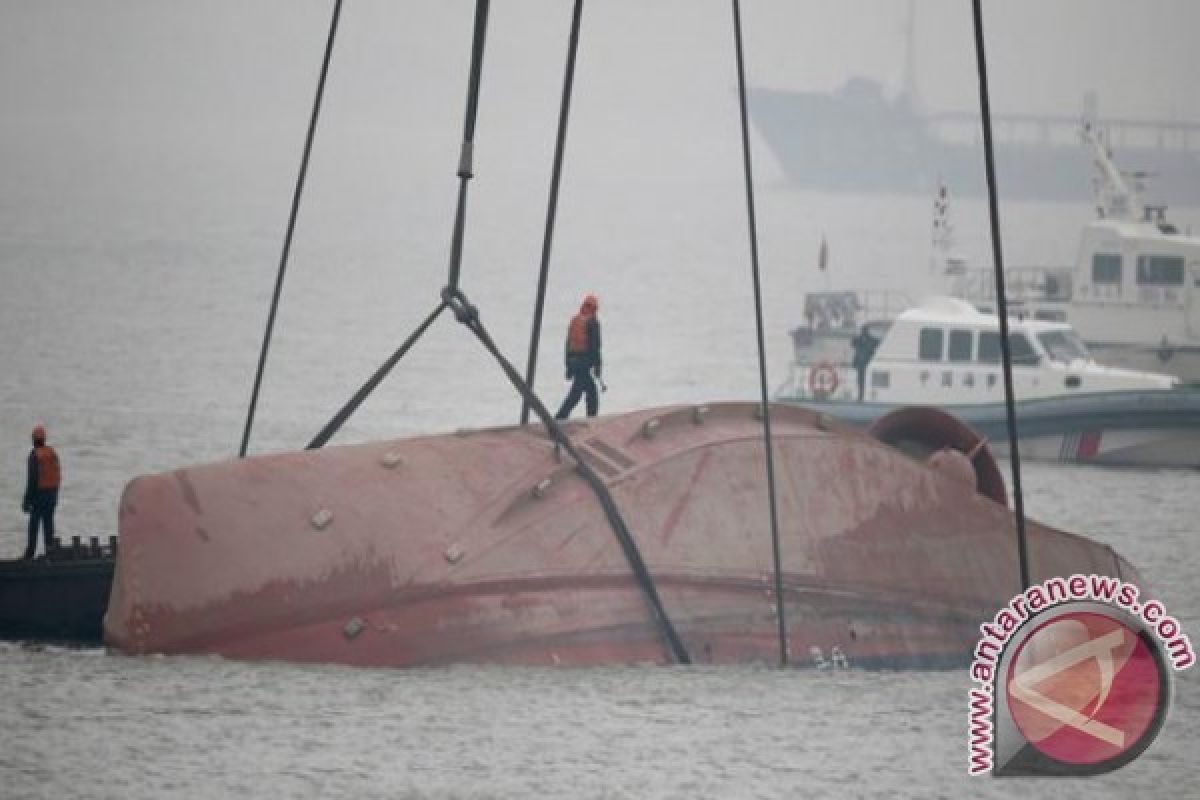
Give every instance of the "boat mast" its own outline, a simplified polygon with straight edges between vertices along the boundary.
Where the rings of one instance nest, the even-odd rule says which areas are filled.
[[[1100,131],[1092,120],[1085,119],[1081,131],[1081,137],[1086,145],[1092,150],[1094,164],[1099,174],[1096,180],[1097,212],[1102,217],[1129,219],[1133,218],[1137,209],[1141,206],[1139,191],[1130,187],[1125,178],[1113,162],[1111,150],[1105,145]]]

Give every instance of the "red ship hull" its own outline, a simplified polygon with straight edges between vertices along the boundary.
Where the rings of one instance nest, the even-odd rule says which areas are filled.
[[[599,504],[564,452],[561,459],[538,425],[258,457],[137,478],[127,487],[120,506],[120,553],[104,629],[108,643],[131,653],[213,653],[235,658],[398,666],[469,662],[582,665],[672,661],[671,653]],[[966,664],[982,623],[1021,589],[1013,514],[951,472],[932,468],[869,436],[797,407],[772,407],[785,614],[791,663],[908,667]],[[605,482],[628,524],[675,628],[695,663],[778,662],[778,628],[761,421],[751,403],[639,411],[568,426],[573,444]],[[1030,522],[1029,545],[1033,579],[1092,572],[1136,579],[1136,572],[1106,546]]]

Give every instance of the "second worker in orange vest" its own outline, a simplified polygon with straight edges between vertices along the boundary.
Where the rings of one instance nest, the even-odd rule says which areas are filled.
[[[573,382],[556,415],[556,419],[566,419],[582,397],[586,396],[587,417],[595,417],[598,411],[599,401],[595,378],[600,378],[602,367],[600,323],[597,316],[599,300],[590,293],[584,299],[578,314],[573,317],[568,327],[565,352],[566,368],[566,378]]]
[[[32,432],[33,447],[28,458],[27,483],[21,508],[29,515],[27,548],[23,557],[27,560],[34,558],[37,547],[38,528],[42,526],[46,552],[49,553],[54,535],[54,516],[61,479],[61,470],[57,454],[54,449],[46,444],[46,433],[43,425],[37,425]]]

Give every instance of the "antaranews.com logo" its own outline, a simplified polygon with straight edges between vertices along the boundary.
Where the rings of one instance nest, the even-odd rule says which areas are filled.
[[[971,667],[971,677],[978,685],[969,692],[969,773],[973,775],[1092,775],[1114,770],[1137,758],[1155,739],[1165,720],[1172,696],[1172,673],[1193,666],[1196,656],[1178,621],[1157,600],[1141,603],[1137,586],[1103,575],[1074,575],[1068,578],[1052,578],[1019,594],[988,623],[983,623]]]

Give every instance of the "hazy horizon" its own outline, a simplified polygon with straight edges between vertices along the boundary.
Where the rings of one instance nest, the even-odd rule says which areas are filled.
[[[162,4],[145,0],[23,3],[6,0],[0,4],[0,131],[85,123],[102,130],[231,120],[248,125],[303,125],[328,25],[332,2]],[[1113,0],[1019,0],[984,4],[993,107],[997,112],[1077,113],[1087,92],[1096,91],[1103,113],[1146,118],[1200,120],[1200,103],[1190,85],[1200,64],[1191,40],[1200,25],[1200,4],[1179,0],[1152,0],[1135,4]],[[836,4],[752,1],[742,4],[750,85],[831,92],[858,74],[881,82],[894,94],[905,82],[909,8],[914,9],[912,57],[919,100],[932,111],[978,109],[970,3],[935,0],[914,3],[857,0]],[[622,114],[623,105],[646,112],[734,87],[729,3],[672,1],[650,3],[608,2],[585,5],[576,98]],[[418,5],[377,2],[346,2],[328,92],[329,117],[340,114],[363,123],[411,122],[410,114],[426,105],[447,106],[460,116],[474,5],[466,0]],[[571,2],[515,0],[492,5],[480,123],[521,125],[520,115],[556,105]],[[490,105],[506,112],[486,117]]]

